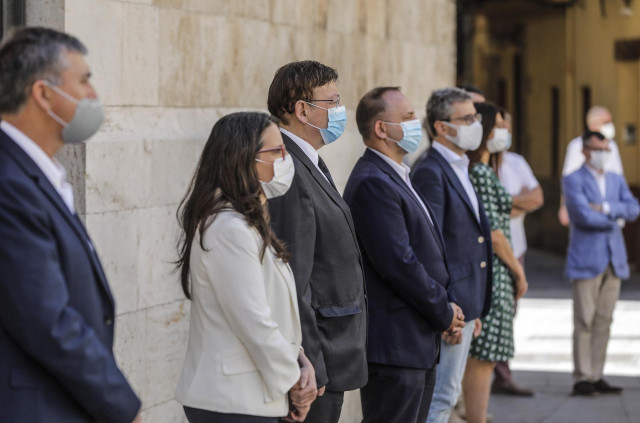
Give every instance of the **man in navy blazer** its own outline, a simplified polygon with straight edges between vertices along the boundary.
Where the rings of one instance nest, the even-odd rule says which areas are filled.
[[[354,167],[345,189],[344,197],[351,210],[363,259],[369,303],[369,331],[367,351],[369,383],[360,390],[364,422],[424,423],[432,396],[440,343],[440,333],[444,331],[454,333],[464,326],[464,315],[447,290],[449,279],[445,249],[435,216],[425,201],[411,186],[408,167],[402,163],[403,156],[417,148],[421,138],[420,124],[408,99],[397,87],[381,87],[372,90],[361,99],[356,112],[357,124],[367,149]]]
[[[103,115],[94,89],[89,81],[90,71],[83,58],[87,50],[76,38],[60,32],[42,28],[26,28],[18,31],[0,47],[0,221],[0,422],[128,423],[139,420],[140,402],[117,366],[112,352],[114,313],[113,299],[92,243],[74,209],[72,187],[66,182],[64,169],[52,155],[67,142],[78,142],[92,135],[100,125]]]
[[[598,132],[587,131],[583,136],[583,151],[586,161],[580,169],[563,178],[563,190],[570,219],[570,236],[566,272],[573,285],[574,321],[573,351],[575,384],[573,394],[590,396],[600,393],[619,393],[623,389],[609,385],[602,378],[611,323],[615,304],[619,296],[621,280],[630,277],[623,234],[617,220],[633,221],[638,217],[640,210],[639,202],[631,193],[623,176],[603,170],[610,155],[609,140]]]
[[[433,92],[427,103],[427,117],[424,125],[434,138],[427,155],[414,166],[412,181],[418,192],[424,196],[433,210],[436,222],[441,227],[447,254],[447,263],[450,275],[449,289],[454,295],[465,314],[468,325],[457,337],[444,336],[435,389],[428,419],[428,423],[447,423],[452,409],[460,395],[463,376],[474,328],[473,320],[487,315],[490,306],[492,283],[492,253],[490,224],[468,176],[469,160],[465,152],[480,142],[482,133],[473,134],[477,139],[467,139],[463,130],[476,120],[476,110],[472,102],[470,94],[457,88],[443,88]]]

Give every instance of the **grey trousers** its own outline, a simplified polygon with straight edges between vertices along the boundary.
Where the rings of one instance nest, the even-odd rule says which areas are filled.
[[[574,331],[573,340],[574,375],[577,380],[586,380],[594,382],[602,378],[610,332],[610,328],[615,304],[619,297],[621,281],[614,273],[610,265],[603,273],[593,278],[573,280]]]

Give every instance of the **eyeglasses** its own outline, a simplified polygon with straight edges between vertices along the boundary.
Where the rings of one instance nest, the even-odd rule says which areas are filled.
[[[468,125],[470,125],[477,121],[477,122],[481,123],[482,121],[482,115],[480,113],[473,115],[471,114],[461,117],[445,119],[441,119],[444,121],[452,121],[456,120],[463,121]]]
[[[286,147],[283,143],[281,146],[272,148],[265,149],[258,151],[258,154],[262,153],[266,153],[273,152],[281,151],[282,158],[285,159],[287,152]],[[262,162],[264,161],[260,160],[258,160]]]
[[[338,107],[341,103],[341,97],[338,95],[337,99],[312,99],[309,101],[316,102],[325,102],[329,103],[333,105],[333,107]]]
[[[589,148],[584,148],[585,151],[596,152],[601,151],[609,153],[611,152],[611,149],[609,148],[604,148],[604,149],[588,147]]]

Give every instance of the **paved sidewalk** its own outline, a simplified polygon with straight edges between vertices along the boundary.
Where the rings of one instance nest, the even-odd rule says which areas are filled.
[[[640,274],[634,273],[629,281],[624,281],[620,300],[616,307],[605,371],[605,378],[612,383],[626,388],[622,395],[604,395],[594,398],[571,397],[570,393],[572,388],[572,318],[571,287],[564,277],[564,257],[533,250],[528,253],[526,267],[530,290],[523,300],[519,302],[515,325],[516,355],[511,364],[516,382],[537,391],[533,398],[520,398],[497,395],[492,396],[489,409],[495,417],[494,423],[640,423]]]

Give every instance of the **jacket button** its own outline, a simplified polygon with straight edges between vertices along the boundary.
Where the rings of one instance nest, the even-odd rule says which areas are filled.
[[[479,236],[478,239],[478,243],[480,244],[484,243],[484,238],[483,236]]]
[[[110,316],[106,315],[104,317],[104,321],[105,325],[110,326],[113,324],[113,320]]]
[[[482,268],[485,268],[487,265],[488,264],[484,261],[483,260],[480,264],[481,269]]]

